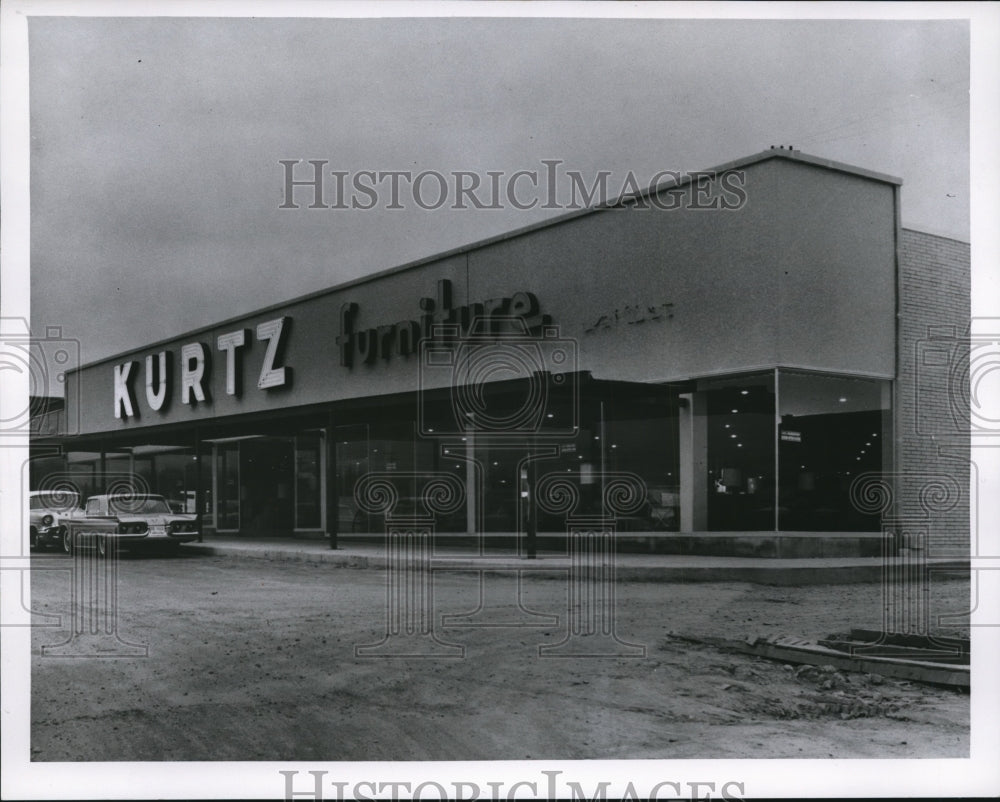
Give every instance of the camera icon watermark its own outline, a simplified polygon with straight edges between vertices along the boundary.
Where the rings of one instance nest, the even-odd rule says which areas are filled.
[[[969,627],[998,627],[995,600],[1000,598],[1000,553],[993,528],[979,523],[994,520],[999,509],[995,493],[988,491],[988,466],[995,465],[995,450],[1000,444],[1000,317],[973,317],[964,333],[956,326],[929,326],[926,337],[915,343],[915,431],[925,442],[930,441],[939,461],[950,461],[961,474],[963,483],[968,489],[968,545],[969,575],[977,601],[969,612]]]
[[[465,488],[456,477],[445,473],[371,472],[359,478],[354,488],[354,499],[359,508],[384,517],[386,566],[385,587],[385,626],[383,636],[376,642],[355,644],[354,657],[463,658],[464,647],[440,639],[434,620],[433,578],[433,555],[437,516],[452,513],[465,502]],[[409,499],[403,498],[405,491],[414,494]]]
[[[35,490],[30,490],[30,459],[22,466],[21,529],[45,527],[45,543],[61,554],[0,556],[6,581],[18,580],[19,592],[5,593],[2,626],[28,626],[60,629],[66,637],[60,642],[41,645],[42,657],[116,658],[148,656],[148,645],[131,641],[120,633],[120,537],[123,524],[117,517],[84,507],[83,476],[69,472],[51,472],[41,478]],[[38,612],[28,604],[26,577],[55,571],[66,575],[67,581],[58,614]],[[127,506],[149,495],[149,484],[143,476],[129,472],[106,473],[101,476],[100,488]],[[4,585],[13,592],[14,585]],[[41,538],[42,532],[36,531],[35,536]]]
[[[561,337],[557,326],[544,323],[532,330],[523,317],[482,317],[472,318],[465,334],[458,326],[436,326],[432,337],[422,340],[419,347],[418,408],[419,434],[425,437],[459,436],[471,432],[481,436],[565,438],[575,436],[579,429],[579,395],[578,346],[574,339]],[[441,387],[448,387],[449,410],[435,403]]]
[[[76,434],[79,430],[79,407],[78,398],[71,399],[67,396],[71,390],[66,381],[68,371],[80,365],[80,344],[78,340],[65,337],[60,326],[45,326],[42,333],[30,331],[26,318],[5,317],[0,319],[0,374],[9,379],[15,374],[26,375],[28,396],[23,402],[5,407],[0,417],[0,445],[5,437],[40,436],[50,434]],[[59,410],[50,410],[40,404],[41,400],[54,397],[63,397],[66,405]]]
[[[918,341],[916,347],[915,395],[916,399],[916,430],[919,435],[938,437],[1000,437],[1000,318],[976,318],[964,334],[959,334],[956,326],[932,326],[928,328],[927,337]]]

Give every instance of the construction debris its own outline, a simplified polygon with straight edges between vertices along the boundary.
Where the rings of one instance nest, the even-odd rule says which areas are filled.
[[[795,674],[797,678],[815,679],[821,671],[824,675],[818,687],[827,691],[838,686],[838,671],[860,672],[871,676],[871,684],[880,684],[883,677],[889,677],[965,689],[970,687],[969,641],[964,639],[893,634],[868,630],[852,630],[847,634],[835,634],[817,642],[787,636],[755,637],[742,641],[717,638],[694,638],[671,634],[673,638],[708,644],[724,650],[748,654],[786,663],[802,664]]]

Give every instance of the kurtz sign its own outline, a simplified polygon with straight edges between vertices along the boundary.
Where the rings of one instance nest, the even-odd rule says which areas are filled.
[[[420,315],[417,320],[405,320],[389,325],[356,329],[359,305],[352,302],[341,305],[339,335],[335,339],[341,366],[352,368],[357,364],[373,365],[379,359],[387,361],[394,355],[404,357],[417,352],[420,340],[447,340],[469,336],[474,327],[477,334],[501,335],[510,331],[512,321],[518,323],[519,333],[537,335],[551,320],[540,312],[537,297],[529,292],[516,292],[511,296],[453,307],[451,281],[441,279],[437,284],[437,298],[419,298]],[[254,332],[257,341],[267,343],[257,384],[258,389],[268,391],[292,386],[292,368],[282,364],[292,317],[284,316],[258,324]],[[209,347],[203,342],[191,342],[180,348],[180,403],[190,406],[213,403],[209,390],[211,365]],[[165,412],[173,395],[174,353],[167,349],[144,357],[145,405],[152,411]],[[241,328],[221,335],[216,340],[216,349],[225,354],[226,378],[225,393],[239,398],[243,384],[241,350],[250,344],[250,329]],[[113,366],[115,419],[138,418],[137,394],[134,386],[139,372],[138,361],[127,361]]]
[[[258,388],[266,390],[285,386],[291,381],[291,368],[275,366],[283,345],[282,334],[287,328],[291,318],[282,317],[256,325],[256,338],[258,342],[268,342],[258,380]],[[210,403],[209,382],[207,363],[207,347],[202,342],[184,344],[181,349],[181,403],[191,405],[198,403]],[[172,394],[172,354],[168,349],[145,358],[145,394],[148,407],[154,411],[164,410]],[[236,396],[240,393],[241,381],[238,350],[246,345],[250,335],[248,329],[239,329],[217,337],[217,349],[226,353],[226,394]],[[114,366],[114,417],[119,418],[136,417],[136,405],[131,379],[136,362],[129,361]]]

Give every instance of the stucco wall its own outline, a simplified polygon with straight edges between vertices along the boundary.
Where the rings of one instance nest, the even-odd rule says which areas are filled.
[[[138,331],[136,353],[88,366],[69,377],[67,401],[82,433],[115,431],[412,390],[421,378],[416,354],[346,369],[339,362],[336,344],[342,303],[358,303],[357,328],[418,319],[420,297],[434,296],[438,279],[451,279],[456,305],[529,291],[537,296],[542,312],[551,316],[561,336],[576,343],[580,367],[603,379],[655,381],[783,365],[888,377],[894,375],[894,249],[895,185],[786,158],[769,158],[744,166],[746,203],[735,210],[659,209],[615,209],[586,214],[407,269],[184,336],[160,346],[144,348]],[[256,386],[265,344],[254,342],[244,349],[243,393],[238,397],[225,395],[225,355],[215,348],[218,335],[280,316],[290,317],[283,363],[294,372],[290,387],[259,391]],[[179,361],[182,344],[203,342],[212,356],[209,402],[191,407],[180,403]],[[171,350],[175,366],[169,406],[157,413],[145,405],[144,357],[163,349]],[[138,417],[118,420],[113,416],[114,366],[128,359],[138,363],[132,370]],[[424,380],[444,384],[448,376],[424,371]]]

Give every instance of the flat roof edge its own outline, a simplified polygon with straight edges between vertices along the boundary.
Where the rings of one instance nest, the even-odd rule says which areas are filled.
[[[901,230],[906,232],[942,239],[949,240],[964,245],[971,245],[970,239],[964,239],[954,236],[920,228],[914,226],[902,225]]]

